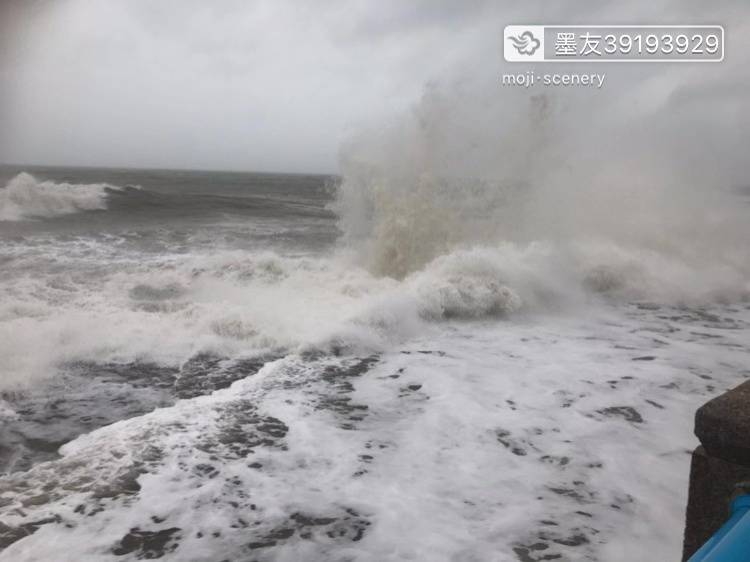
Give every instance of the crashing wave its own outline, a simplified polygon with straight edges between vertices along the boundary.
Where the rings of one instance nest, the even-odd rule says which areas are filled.
[[[475,316],[475,311],[512,309],[515,299],[506,294],[506,288],[534,309],[534,300],[560,302],[556,296],[598,295],[610,298],[703,301],[745,299],[750,289],[750,256],[746,242],[750,237],[747,202],[727,187],[738,182],[726,169],[706,165],[700,174],[687,162],[657,151],[668,146],[679,146],[682,141],[666,125],[647,144],[642,141],[643,125],[653,126],[655,116],[625,117],[595,104],[586,105],[593,118],[583,123],[559,98],[505,92],[501,99],[489,84],[461,81],[461,86],[435,85],[412,110],[386,126],[375,126],[351,139],[342,152],[342,177],[334,204],[342,234],[340,244],[371,274],[403,280],[419,276],[439,315]],[[466,275],[461,268],[474,268],[480,262],[494,263],[495,274]],[[451,262],[457,266],[439,282],[427,278]],[[483,248],[469,259],[470,248]],[[610,137],[618,138],[616,150],[611,145]]]
[[[73,184],[39,180],[30,174],[23,172],[11,179],[4,188],[0,190],[0,221],[17,221],[38,218],[46,218],[75,213],[81,211],[98,210],[107,209],[107,189],[117,190],[121,188],[104,183],[90,184]]]

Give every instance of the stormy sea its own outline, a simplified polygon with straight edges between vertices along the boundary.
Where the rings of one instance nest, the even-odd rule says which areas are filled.
[[[703,402],[750,378],[750,322],[747,191],[671,198],[623,197],[613,204],[588,194],[530,197],[527,187],[422,175],[388,183],[368,175],[366,166],[344,170],[342,177],[290,174],[14,167],[0,167],[0,561],[162,560],[255,562],[379,562],[396,560],[470,562],[678,560],[681,549],[694,412]]]

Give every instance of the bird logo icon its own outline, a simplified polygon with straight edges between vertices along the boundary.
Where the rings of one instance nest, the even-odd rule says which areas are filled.
[[[540,46],[540,41],[529,31],[525,31],[517,36],[510,36],[508,37],[519,54],[526,55],[533,55]]]

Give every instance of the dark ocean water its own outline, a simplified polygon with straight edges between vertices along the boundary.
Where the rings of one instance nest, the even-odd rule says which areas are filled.
[[[13,301],[27,291],[29,278],[42,284],[25,295],[47,305],[49,317],[64,321],[65,310],[54,310],[60,299],[78,294],[103,296],[103,287],[114,274],[135,274],[144,269],[161,270],[175,256],[210,255],[217,252],[270,251],[293,255],[317,254],[331,247],[338,233],[330,205],[336,177],[315,175],[229,172],[0,166],[0,186],[8,186],[22,174],[30,174],[34,179],[19,186],[13,199],[0,200],[0,211],[15,204],[28,213],[17,220],[0,220],[0,278],[5,299],[5,319],[17,320],[25,314]],[[199,353],[182,365],[163,367],[145,360],[111,364],[76,356],[59,364],[38,384],[2,385],[3,372],[0,368],[0,396],[18,415],[0,425],[0,472],[26,470],[35,463],[57,457],[57,449],[81,433],[173,403],[177,399],[210,392],[260,368],[264,361],[256,359],[226,366],[217,355]],[[128,291],[136,306],[155,312],[179,290],[171,283],[133,284]],[[52,198],[55,191],[66,191],[69,185],[93,192],[102,184],[101,208],[62,213],[66,206]],[[33,343],[19,353],[35,353]],[[9,358],[0,357],[1,366]]]
[[[44,234],[63,235],[120,235],[133,237],[139,234],[148,234],[156,248],[161,243],[200,242],[200,235],[208,238],[211,244],[224,240],[242,247],[259,239],[265,244],[299,244],[306,247],[321,247],[332,242],[336,236],[333,213],[327,209],[332,199],[336,178],[331,176],[288,174],[228,172],[0,166],[0,185],[5,185],[22,172],[30,173],[39,182],[51,181],[58,184],[89,185],[108,184],[120,189],[106,189],[106,208],[85,212],[38,217],[46,220],[0,221],[0,235],[7,237]],[[146,244],[141,249],[148,250],[150,245]]]

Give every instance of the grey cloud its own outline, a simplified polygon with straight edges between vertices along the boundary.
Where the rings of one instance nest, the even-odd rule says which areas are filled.
[[[633,6],[614,1],[576,7],[570,3],[419,0],[414,2],[345,0],[327,2],[222,0],[214,3],[195,0],[61,0],[54,2],[16,0],[0,5],[4,44],[0,64],[0,160],[66,164],[335,171],[340,145],[365,126],[385,127],[403,114],[419,110],[423,93],[439,91],[446,98],[444,112],[466,120],[466,130],[483,115],[451,104],[526,105],[532,92],[509,92],[498,85],[500,73],[519,69],[502,61],[501,36],[505,24],[524,22],[633,22]],[[715,21],[728,25],[728,56],[724,64],[701,68],[637,65],[608,68],[608,88],[599,96],[578,92],[546,92],[561,128],[575,127],[576,117],[595,110],[600,114],[652,115],[655,126],[680,128],[680,119],[719,137],[717,127],[730,127],[727,105],[741,117],[734,123],[744,126],[748,112],[743,93],[748,88],[747,41],[750,9],[738,0],[714,3],[666,1],[641,3],[637,18],[654,22]],[[679,117],[682,108],[691,108],[699,117]],[[474,132],[475,143],[486,141],[487,134]],[[723,138],[745,138],[735,131],[727,131]],[[571,66],[557,65],[555,71],[572,71]]]

